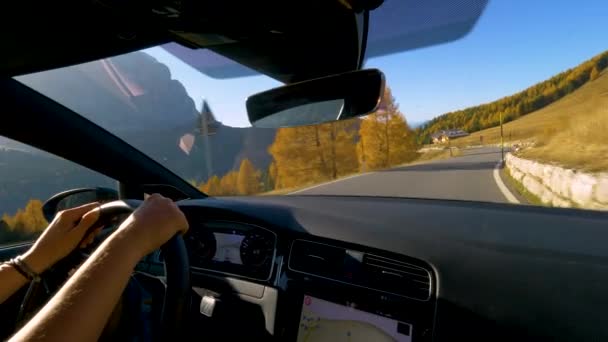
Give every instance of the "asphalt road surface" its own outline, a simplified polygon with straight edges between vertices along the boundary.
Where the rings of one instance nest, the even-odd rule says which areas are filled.
[[[465,200],[496,202],[509,202],[500,189],[494,177],[493,172],[501,157],[500,148],[475,148],[462,150],[462,155],[452,158],[368,173],[323,184],[298,191],[292,194],[320,194],[343,195],[385,196]]]

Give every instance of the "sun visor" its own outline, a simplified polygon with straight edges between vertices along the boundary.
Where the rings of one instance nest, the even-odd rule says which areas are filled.
[[[192,49],[176,43],[169,43],[162,46],[162,48],[192,67],[210,77],[218,79],[242,77],[257,75],[256,71],[237,63],[209,49]]]
[[[453,1],[437,0],[385,0],[380,6],[370,12],[369,28],[365,58],[381,56],[449,42],[460,39],[472,30],[486,7],[488,0],[457,0]],[[331,60],[320,74],[313,74],[312,70],[292,70],[295,68],[310,69],[313,65],[320,66],[318,58],[314,58],[316,64],[306,63],[304,59],[300,59],[298,64],[285,65],[282,69],[272,65],[277,60],[260,61],[269,56],[260,56],[253,69],[233,61],[235,56],[230,52],[238,50],[230,48],[236,45],[232,42],[227,44],[214,44],[208,49],[193,49],[174,43],[163,45],[165,50],[204,74],[218,79],[249,76],[262,73],[284,82],[291,82],[293,78],[305,79],[309,77],[318,77],[347,70],[352,68],[352,61],[348,61],[343,66]],[[318,55],[333,56],[322,49],[327,46],[320,45],[316,47]],[[275,50],[271,54],[287,57],[284,52],[277,54]],[[253,59],[251,53],[246,60]],[[311,44],[309,40],[301,44]],[[315,49],[313,45],[308,49]]]
[[[370,13],[370,18],[366,58],[376,57],[450,42],[464,37],[472,30],[486,7],[488,0],[455,0],[451,1],[439,0],[405,0],[393,1],[387,0],[378,8]]]

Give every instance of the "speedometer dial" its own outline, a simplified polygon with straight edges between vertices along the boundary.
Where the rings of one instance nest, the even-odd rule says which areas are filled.
[[[251,233],[245,237],[241,244],[240,251],[241,259],[244,265],[256,266],[260,266],[272,259],[274,252],[274,241],[271,239],[261,234],[255,233]]]

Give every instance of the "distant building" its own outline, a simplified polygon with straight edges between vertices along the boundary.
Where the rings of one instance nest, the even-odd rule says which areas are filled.
[[[467,136],[469,135],[469,133],[460,129],[452,129],[450,130],[442,130],[435,133],[431,135],[432,141],[435,144],[444,143],[450,140],[451,139]]]

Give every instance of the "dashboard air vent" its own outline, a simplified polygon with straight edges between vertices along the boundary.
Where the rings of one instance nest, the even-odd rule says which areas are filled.
[[[431,280],[429,272],[425,269],[415,265],[370,254],[366,254],[363,259],[362,271],[365,275],[366,286],[373,288],[377,288],[387,292],[404,295],[415,299],[426,300],[430,298],[431,292]]]
[[[336,281],[420,300],[428,300],[431,296],[431,276],[429,271],[422,267],[406,262],[372,254],[305,240],[295,240],[292,245],[289,262],[289,270]]]
[[[311,274],[332,279],[336,279],[342,272],[346,251],[345,249],[323,244],[298,240],[293,242],[289,263],[289,267],[300,272]]]

